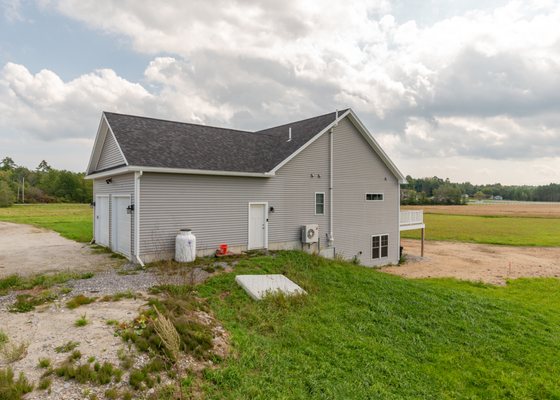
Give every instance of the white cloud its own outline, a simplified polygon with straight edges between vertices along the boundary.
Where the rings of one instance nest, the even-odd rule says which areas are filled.
[[[12,22],[23,21],[24,19],[21,12],[22,0],[0,0],[0,9],[2,10],[5,21]]]
[[[32,74],[22,66],[7,64],[0,74],[0,111],[16,116],[0,126],[42,137],[90,137],[101,110],[106,109],[246,128],[258,128],[351,105],[397,157],[416,159],[439,157],[497,160],[520,158],[536,161],[540,156],[552,157],[560,144],[559,118],[555,115],[560,106],[560,29],[560,4],[549,0],[513,1],[495,9],[476,9],[426,25],[400,19],[389,1],[310,1],[237,0],[144,2],[129,0],[40,0],[41,4],[108,34],[127,38],[136,51],[154,56],[140,84],[127,81],[110,70],[95,71],[65,83],[52,71],[42,71]],[[414,7],[404,1],[402,7]]]
[[[4,117],[0,118],[0,130],[13,135],[30,135],[48,140],[59,138],[89,138],[97,125],[102,110],[146,110],[153,96],[139,84],[129,82],[118,76],[114,71],[106,69],[83,75],[76,79],[68,82],[63,82],[58,75],[46,69],[34,74],[21,65],[8,62],[0,71],[0,114]]]

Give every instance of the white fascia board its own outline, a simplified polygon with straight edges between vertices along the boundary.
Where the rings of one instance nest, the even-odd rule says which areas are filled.
[[[152,167],[130,166],[125,166],[123,167],[92,174],[85,177],[85,179],[95,179],[108,177],[130,172],[143,172],[164,173],[179,174],[202,175],[229,176],[249,177],[266,178],[276,175],[273,173],[256,173],[246,172],[224,171],[202,170],[190,169],[174,168]]]
[[[333,120],[333,122],[326,127],[297,150],[271,170],[269,173],[274,174],[287,163],[299,154],[333,127],[341,120],[349,114],[351,110],[349,109],[344,113],[340,115],[338,119]]]
[[[370,145],[397,179],[400,184],[406,184],[407,182],[404,175],[400,171],[385,152],[369,131],[353,111],[349,109],[350,113],[350,120],[360,132],[368,142]]]
[[[122,167],[116,168],[105,171],[90,174],[85,176],[84,179],[93,179],[104,178],[119,175],[124,173],[131,172],[129,168],[130,167],[124,166]]]
[[[97,132],[92,150],[88,164],[87,168],[86,173],[89,173],[94,168],[93,164],[98,162],[99,156],[102,149],[98,149],[98,144],[104,142],[104,140],[100,140],[100,136],[102,135],[102,128],[107,119],[104,118],[104,112],[100,120]],[[103,135],[104,139],[106,135]]]

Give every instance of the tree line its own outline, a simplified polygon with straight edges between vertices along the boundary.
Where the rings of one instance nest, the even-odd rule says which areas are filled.
[[[85,173],[77,173],[65,170],[59,170],[52,168],[44,159],[34,170],[16,164],[12,158],[6,156],[0,163],[0,207],[5,207],[17,203],[41,203],[62,202],[87,203],[92,201],[92,182],[84,179]]]
[[[401,186],[401,204],[411,205],[416,204],[464,204],[471,199],[478,200],[493,199],[521,201],[529,201],[560,202],[560,184],[552,183],[548,185],[533,186],[523,185],[503,185],[499,183],[494,184],[476,185],[469,182],[457,183],[452,182],[448,179],[437,178],[439,177],[417,178],[406,177],[408,184]]]

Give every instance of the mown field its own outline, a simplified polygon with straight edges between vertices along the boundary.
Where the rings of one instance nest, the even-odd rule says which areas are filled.
[[[426,239],[432,240],[457,241],[490,244],[521,246],[540,246],[553,247],[560,246],[560,206],[556,204],[549,205],[545,204],[487,204],[483,205],[449,206],[427,206],[403,207],[403,209],[424,209],[424,219],[426,226]],[[420,231],[405,231],[401,233],[403,238],[420,239]]]
[[[431,205],[417,206],[403,206],[402,210],[413,209],[419,209],[423,210],[427,213],[434,214],[446,214],[476,216],[508,216],[512,217],[547,218],[560,218],[560,203],[541,203],[519,202],[490,202],[488,203],[462,205],[439,205],[435,206]]]
[[[218,369],[204,371],[204,390],[210,399],[463,399],[555,399],[560,397],[560,383],[557,378],[560,371],[560,282],[556,279],[530,279],[516,281],[503,288],[446,280],[407,280],[349,264],[327,260],[294,252],[286,252],[274,257],[263,257],[244,261],[236,267],[236,273],[283,273],[304,287],[310,295],[296,299],[277,298],[255,303],[234,282],[235,274],[223,274],[200,286],[199,291],[231,334],[233,356],[223,361]]]
[[[556,218],[560,218],[560,205],[534,204],[492,204],[488,205],[403,207],[403,209],[425,209],[426,236],[427,240],[444,240],[520,246],[560,246],[560,224]],[[82,242],[89,242],[92,237],[92,208],[86,204],[45,204],[43,205],[18,205],[7,208],[0,208],[0,221],[25,223],[53,230],[70,239]],[[403,231],[402,238],[420,238],[418,231]]]
[[[61,203],[59,204],[44,204],[22,205],[16,205],[6,208],[0,208],[0,221],[29,224],[40,227],[53,230],[59,233],[66,238],[80,242],[89,242],[92,238],[93,221],[92,218],[93,212],[91,207],[86,204],[73,204]]]

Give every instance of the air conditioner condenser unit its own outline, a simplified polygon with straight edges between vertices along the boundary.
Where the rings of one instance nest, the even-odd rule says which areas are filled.
[[[302,226],[302,242],[306,244],[308,244],[317,243],[319,239],[319,228],[318,224],[308,224]]]

